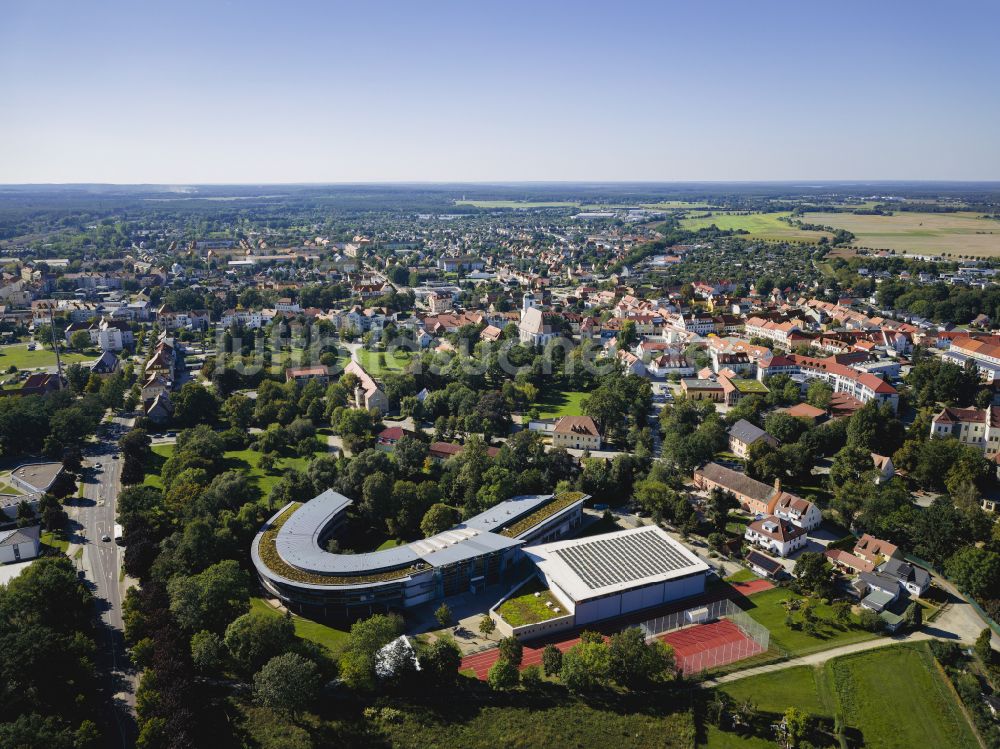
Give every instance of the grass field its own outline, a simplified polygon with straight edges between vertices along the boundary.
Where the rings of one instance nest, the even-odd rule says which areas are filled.
[[[538,400],[534,405],[538,407],[541,418],[555,418],[567,415],[582,415],[581,402],[588,394],[581,391],[573,391],[561,390],[548,386],[541,390]]]
[[[892,250],[914,254],[933,254],[972,255],[990,257],[1000,256],[1000,221],[980,218],[974,213],[919,213],[905,212],[888,216],[841,213],[808,213],[803,216],[803,221],[846,229],[856,235],[853,246]]]
[[[883,749],[907,749],[911,747],[934,747],[938,749],[960,749],[979,746],[957,701],[940,674],[925,643],[894,647],[842,657],[830,662],[826,668],[847,722],[863,731],[866,745]]]
[[[736,681],[728,684],[721,688],[735,700],[741,701],[751,697],[757,705],[758,709],[769,712],[780,713],[792,705],[813,715],[834,716],[836,706],[830,703],[831,694],[826,684],[820,685],[825,679],[825,671],[809,666],[799,666]]]
[[[288,469],[306,470],[311,458],[294,456],[279,458],[273,471],[269,473],[260,469],[259,464],[262,453],[250,449],[238,451],[227,451],[224,455],[226,463],[225,469],[246,473],[255,478],[265,498],[274,485]],[[159,444],[152,447],[153,456],[147,469],[144,484],[162,488],[162,483],[159,474],[163,464],[174,452],[174,444]],[[315,455],[326,455],[326,450],[318,450]]]
[[[831,237],[830,233],[800,230],[778,219],[789,216],[790,212],[762,213],[743,215],[719,212],[707,217],[691,217],[680,219],[681,228],[689,230],[697,230],[714,225],[721,230],[746,230],[753,236],[763,239],[797,241],[816,243],[823,236]],[[806,223],[823,223],[809,218]]]
[[[957,702],[934,663],[925,642],[886,647],[833,659],[823,666],[801,666],[730,682],[720,688],[736,701],[751,698],[761,712],[779,714],[789,707],[794,706],[814,716],[830,719],[840,713],[847,725],[861,732],[865,746],[887,749],[902,749],[910,747],[961,748],[979,746]],[[773,738],[761,736],[741,737],[708,725],[705,746],[713,749],[774,747]]]
[[[878,635],[856,627],[842,628],[832,623],[833,611],[829,605],[818,604],[813,609],[819,620],[817,630],[817,635],[813,636],[800,630],[794,630],[785,625],[786,611],[783,601],[798,596],[787,589],[775,588],[754,595],[749,601],[747,612],[751,617],[769,629],[773,642],[793,656],[876,638]]]
[[[362,367],[370,374],[376,377],[391,373],[404,371],[411,359],[411,355],[408,351],[385,352],[377,352],[359,348],[355,355]]]
[[[292,618],[297,636],[323,646],[333,654],[339,653],[346,643],[348,632],[344,630],[339,630],[293,614]],[[251,601],[251,610],[262,613],[268,616],[279,617],[283,615],[261,598],[253,597]]]
[[[41,534],[40,539],[41,543],[59,551],[64,554],[68,551],[69,542],[64,536],[62,531],[47,531]]]
[[[0,347],[0,371],[4,371],[12,365],[21,370],[56,366],[56,361],[55,353],[48,349],[37,348],[33,351],[29,351],[26,344],[16,344]],[[72,352],[61,352],[60,356],[63,366],[74,362],[91,361],[96,359],[98,355],[89,355]]]

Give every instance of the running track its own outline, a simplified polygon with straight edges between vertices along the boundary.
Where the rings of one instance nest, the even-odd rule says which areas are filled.
[[[694,673],[699,662],[697,655],[705,650],[729,643],[749,643],[740,650],[745,654],[726,660],[717,657],[711,665],[720,665],[747,657],[760,651],[754,642],[744,636],[737,626],[726,619],[715,622],[673,631],[659,638],[674,647],[677,664],[687,673]],[[756,580],[745,583],[729,583],[730,589],[707,593],[652,612],[641,612],[639,617],[620,618],[601,627],[606,635],[631,624],[637,624],[650,618],[674,611],[678,611],[723,598],[734,598],[740,595],[747,596],[772,588],[772,584],[765,580]],[[580,641],[577,635],[560,640],[539,640],[530,645],[523,645],[522,669],[531,665],[541,665],[543,648],[550,643],[564,653]],[[478,678],[486,680],[489,669],[498,659],[498,648],[492,648],[464,657],[461,663],[461,670],[473,670]]]

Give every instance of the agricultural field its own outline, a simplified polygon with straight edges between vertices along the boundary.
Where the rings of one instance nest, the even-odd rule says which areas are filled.
[[[857,237],[851,246],[891,250],[913,254],[933,254],[970,255],[986,257],[1000,257],[1000,221],[981,217],[976,213],[923,213],[901,212],[890,216],[843,213],[808,213],[803,216],[804,221],[848,230]]]
[[[736,701],[752,699],[760,711],[776,715],[793,706],[811,715],[829,720],[840,714],[847,725],[861,733],[865,746],[895,749],[921,746],[957,749],[978,745],[959,705],[933,660],[925,642],[886,647],[833,659],[823,666],[800,666],[739,680],[724,685],[719,688]],[[774,746],[773,737],[764,737],[759,729],[756,736],[744,737],[708,725],[705,746],[714,749]],[[766,732],[766,719],[759,728]]]
[[[767,240],[792,241],[815,243],[822,237],[833,238],[829,232],[807,231],[792,226],[778,219],[790,216],[789,212],[741,214],[737,213],[714,212],[711,216],[701,217],[686,217],[680,220],[681,228],[688,230],[697,230],[715,225],[719,230],[744,230],[754,237]],[[808,214],[807,223],[824,223],[811,217],[821,214]]]
[[[487,209],[523,209],[580,207],[580,203],[576,201],[527,201],[505,200],[456,200],[455,204]]]
[[[6,371],[12,364],[19,370],[52,367],[56,365],[55,353],[49,349],[37,348],[33,351],[29,351],[26,344],[15,344],[7,346],[0,347],[0,371]],[[60,358],[64,366],[74,362],[93,361],[100,355],[96,353],[88,355],[74,352],[60,352]]]

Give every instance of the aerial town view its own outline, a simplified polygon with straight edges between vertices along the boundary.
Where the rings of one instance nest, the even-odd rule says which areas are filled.
[[[413,3],[11,0],[0,4],[0,674],[0,749],[655,749],[1000,749],[1000,62],[996,3],[829,4],[751,3]]]

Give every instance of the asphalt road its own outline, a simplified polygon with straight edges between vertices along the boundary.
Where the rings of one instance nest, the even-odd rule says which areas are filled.
[[[74,500],[77,537],[73,540],[83,545],[82,567],[95,599],[98,616],[98,650],[96,662],[105,696],[104,703],[107,709],[105,720],[108,747],[133,747],[135,740],[135,689],[138,678],[125,650],[122,615],[123,586],[119,578],[123,550],[114,543],[114,529],[117,497],[120,486],[121,459],[117,459],[117,434],[109,434],[106,438],[97,440],[85,452],[86,479],[82,498]],[[122,426],[130,425],[128,420],[116,416],[115,423]],[[103,536],[108,536],[110,541],[102,541]]]

